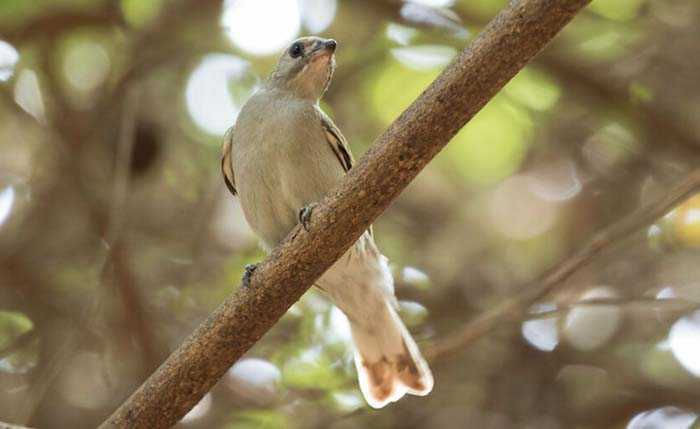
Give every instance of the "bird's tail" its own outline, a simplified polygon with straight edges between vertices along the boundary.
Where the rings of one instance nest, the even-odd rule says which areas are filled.
[[[433,387],[433,376],[412,337],[396,313],[392,305],[387,302],[380,314],[373,314],[371,324],[364,321],[355,321],[350,323],[355,347],[355,361],[361,390],[368,404],[374,408],[380,408],[403,397],[406,393],[423,396],[429,394]]]

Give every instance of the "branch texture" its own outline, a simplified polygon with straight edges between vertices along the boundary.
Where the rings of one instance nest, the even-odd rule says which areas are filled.
[[[468,49],[464,50],[400,117],[387,130],[334,191],[315,208],[309,233],[297,227],[290,234],[255,271],[249,288],[240,288],[201,324],[167,360],[101,427],[168,428],[188,412],[233,364],[268,331],[287,310],[359,237],[426,165],[473,116],[591,0],[522,0],[513,2],[494,19]]]

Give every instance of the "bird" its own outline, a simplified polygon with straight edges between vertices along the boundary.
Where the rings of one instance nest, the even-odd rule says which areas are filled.
[[[242,107],[233,125],[224,135],[221,164],[225,184],[233,195],[238,197],[246,220],[267,251],[283,240],[290,231],[300,223],[308,230],[314,205],[336,186],[353,166],[354,160],[345,138],[333,121],[318,105],[329,86],[336,66],[335,55],[337,41],[314,36],[298,38],[282,53],[274,69]],[[398,304],[394,291],[394,283],[387,259],[377,248],[371,226],[345,254],[320,277],[314,285],[344,313],[351,327],[355,363],[360,389],[367,403],[374,408],[381,408],[409,394],[424,396],[431,392],[434,383],[432,374],[416,343],[398,315]],[[247,287],[256,265],[247,265],[242,284]]]

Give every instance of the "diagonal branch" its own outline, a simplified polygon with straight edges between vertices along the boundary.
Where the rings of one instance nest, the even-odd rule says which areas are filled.
[[[32,18],[14,27],[5,29],[2,39],[14,45],[28,42],[39,38],[47,40],[51,39],[55,39],[65,30],[79,27],[117,25],[122,24],[120,12],[116,7],[110,5],[93,11],[58,10],[51,13]]]
[[[337,189],[327,196],[315,209],[309,233],[297,226],[257,269],[248,288],[241,288],[204,321],[167,360],[101,427],[166,428],[177,422],[212,387],[228,368],[262,337],[287,310],[360,236],[427,164],[472,117],[591,0],[521,0],[512,2],[485,29],[390,127],[345,178]]]
[[[690,173],[661,198],[639,209],[608,228],[594,235],[586,245],[569,257],[561,261],[536,281],[519,289],[520,293],[490,310],[485,312],[456,332],[446,337],[426,351],[426,357],[432,360],[447,356],[469,345],[503,323],[522,320],[530,306],[562,285],[574,272],[590,263],[596,256],[628,236],[651,224],[663,216],[676,206],[696,193],[700,192],[700,168]]]

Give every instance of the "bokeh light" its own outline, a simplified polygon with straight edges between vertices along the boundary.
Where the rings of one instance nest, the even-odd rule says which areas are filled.
[[[315,319],[315,330],[326,344],[339,344],[345,347],[351,343],[352,336],[350,324],[345,315],[337,307],[333,306],[329,312],[317,315]]]
[[[633,19],[641,10],[645,3],[643,0],[625,0],[616,2],[596,1],[592,2],[590,6],[591,11],[609,19],[621,21],[627,21]]]
[[[143,26],[149,23],[158,16],[161,11],[163,4],[166,0],[151,0],[147,1],[139,0],[121,0],[121,7],[125,20],[130,24],[137,27]]]
[[[426,273],[419,269],[415,267],[409,266],[405,266],[401,271],[401,280],[407,284],[420,289],[427,289],[430,285],[430,278]]]
[[[608,342],[617,331],[622,318],[620,307],[613,305],[599,304],[587,305],[583,304],[577,306],[568,312],[564,325],[564,333],[567,340],[574,348],[581,350],[592,350],[601,346]],[[614,290],[608,287],[598,287],[585,292],[581,297],[580,301],[614,298],[618,295]]]
[[[387,38],[401,45],[405,46],[409,44],[413,38],[419,32],[414,28],[405,26],[393,23],[387,24],[386,34]]]
[[[689,429],[696,420],[698,416],[694,413],[690,412],[672,406],[669,406],[642,412],[636,415],[628,424],[626,429]]]
[[[197,125],[206,132],[215,135],[223,135],[227,129],[233,125],[243,102],[254,88],[254,79],[249,72],[249,63],[236,56],[221,54],[210,54],[204,58],[192,73],[187,83],[185,93],[187,109]],[[235,98],[229,89],[231,84],[238,87],[238,97]]]
[[[530,67],[526,67],[511,80],[504,88],[504,93],[531,109],[539,111],[546,111],[552,108],[556,103],[560,96],[560,90],[554,81],[545,74]]]
[[[259,404],[266,404],[275,401],[281,379],[281,372],[275,365],[268,361],[257,358],[244,358],[237,362],[227,373],[224,379],[224,383],[233,391],[245,398],[253,401]]]
[[[286,386],[291,387],[305,389],[315,389],[334,390],[343,385],[344,381],[340,375],[338,369],[324,352],[322,345],[315,345],[311,347],[301,351],[295,356],[287,360],[283,368],[283,382]]]
[[[320,33],[330,26],[335,17],[337,9],[337,0],[299,0],[299,3],[302,21],[305,27],[312,33]]]
[[[359,392],[355,391],[337,391],[332,394],[332,398],[336,407],[341,411],[348,413],[352,412],[364,406],[364,400]]]
[[[674,323],[669,334],[669,342],[672,353],[685,369],[696,377],[700,377],[700,311],[697,311],[687,316],[683,317]]]
[[[529,146],[529,140],[533,127],[533,122],[528,111],[510,101],[506,95],[495,96],[454,138],[452,142],[436,157],[439,163],[447,164],[455,174],[471,184],[483,186],[492,185],[516,171],[520,165]],[[378,69],[378,76],[369,80],[365,90],[366,96],[374,112],[384,125],[388,125],[421,93],[438,74],[440,67],[427,68],[428,64],[446,63],[453,54],[451,48],[436,50],[413,50],[408,47],[410,54],[406,58],[412,60],[421,54],[430,53],[427,60],[413,61],[411,67],[397,60],[388,62]]]
[[[432,7],[448,7],[454,4],[454,0],[408,0],[404,2],[410,3],[414,3]]]
[[[224,4],[224,11],[222,17],[222,25],[231,41],[239,48],[250,54],[259,55],[268,55],[279,51],[286,47],[299,33],[301,16],[297,0],[226,0]]]
[[[429,4],[411,1],[404,3],[400,10],[400,14],[404,21],[422,27],[427,27],[437,29],[450,34],[453,38],[466,39],[470,34],[468,30],[462,26],[461,20],[458,15],[448,8],[440,7],[436,7]]]
[[[700,247],[700,194],[696,194],[684,202],[675,210],[673,215],[674,233],[681,243],[689,247]]]
[[[489,214],[489,220],[496,231],[509,238],[519,240],[531,239],[549,230],[555,223],[558,212],[558,206],[554,203],[541,198],[531,191],[529,178],[521,175],[515,175],[504,180],[490,195],[488,208]],[[517,212],[517,216],[512,215]]]
[[[457,173],[470,183],[484,186],[491,185],[507,177],[517,171],[528,149],[533,126],[532,120],[528,112],[510,101],[504,96],[497,96],[476,115],[455,137],[453,142],[443,152],[449,163],[453,163]],[[508,124],[507,126],[497,125],[503,121]]]
[[[21,312],[0,310],[0,351],[12,344],[14,340],[29,332],[34,328],[34,324],[31,319]],[[22,371],[22,369],[10,361],[12,356],[4,356],[0,355],[0,372],[5,371],[11,372],[18,371]]]
[[[10,79],[11,76],[13,75],[15,66],[19,59],[19,55],[15,48],[7,42],[0,40],[0,82],[4,82]]]
[[[211,393],[207,393],[186,415],[182,418],[181,423],[185,424],[189,424],[194,423],[199,420],[205,417],[212,407],[213,403],[213,399]]]
[[[530,184],[529,189],[536,195],[544,200],[557,202],[567,200],[576,196],[583,188],[582,182],[579,178],[575,164],[570,160],[563,160],[563,159],[542,166],[529,172],[527,176]]]
[[[540,319],[536,318],[523,322],[521,328],[521,333],[528,343],[540,350],[549,352],[554,350],[559,343],[558,322],[558,317],[554,316],[548,316]],[[536,305],[531,309],[530,313],[535,314],[552,311],[556,309],[555,304],[544,303]]]
[[[107,78],[109,74],[111,65],[109,56],[105,48],[99,43],[83,38],[68,42],[62,64],[64,77],[73,88],[83,92],[88,92],[93,90],[103,83]]]
[[[399,302],[400,315],[406,326],[410,327],[417,326],[425,322],[428,317],[429,313],[427,308],[418,302],[401,300]]]
[[[456,50],[450,47],[438,45],[423,45],[416,46],[397,48],[391,50],[392,55],[405,66],[418,70],[429,70],[443,67],[449,63],[456,54]]]
[[[635,137],[633,132],[624,124],[619,122],[611,121],[603,126],[584,143],[582,153],[587,162],[600,173],[612,174],[618,171],[617,169],[622,162],[633,156],[637,149],[638,140]]]
[[[25,111],[42,123],[45,121],[45,109],[37,75],[34,71],[26,69],[20,72],[15,82],[14,95],[15,102]]]
[[[15,192],[14,187],[9,186],[0,191],[0,228],[6,222],[10,215],[15,201]]]

